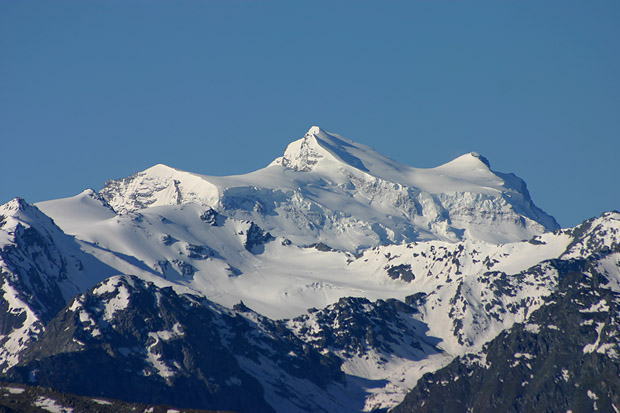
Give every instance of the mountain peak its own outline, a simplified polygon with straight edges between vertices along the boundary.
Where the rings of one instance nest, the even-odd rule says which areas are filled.
[[[341,167],[347,165],[365,172],[369,172],[366,164],[373,159],[384,157],[370,148],[337,135],[325,131],[318,126],[312,126],[302,138],[289,144],[286,149],[283,156],[273,161],[271,165],[280,165],[299,172],[309,172],[315,170],[319,165],[328,170]]]
[[[312,125],[306,134],[306,136],[310,135],[314,135],[325,134],[325,131],[321,128],[318,126],[314,125],[313,127]]]
[[[476,152],[469,152],[458,157],[447,163],[437,167],[435,169],[439,170],[450,171],[458,176],[473,174],[477,174],[481,173],[486,174],[494,174],[490,168],[490,163],[488,159]]]
[[[320,160],[327,158],[335,158],[325,148],[322,144],[326,138],[330,135],[317,126],[312,126],[302,138],[292,142],[288,145],[282,157],[277,158],[272,164],[280,164],[286,168],[301,172],[308,172],[313,170]]]
[[[0,206],[1,209],[8,212],[11,211],[24,211],[30,206],[24,199],[17,197]]]
[[[301,172],[308,172],[314,169],[314,166],[318,163],[320,159],[324,158],[325,154],[321,147],[317,141],[316,136],[319,132],[319,128],[312,127],[305,135],[302,139],[295,141],[288,145],[283,156],[280,158],[282,166]]]
[[[30,204],[22,198],[17,197],[0,206],[0,226],[7,230],[14,227],[19,224],[30,226],[34,224],[41,225],[47,228],[56,227],[54,221],[48,216],[43,213],[37,206]]]
[[[161,163],[154,165],[147,169],[141,172],[148,175],[158,175],[169,176],[169,175],[179,171],[179,170],[164,164]]]
[[[479,160],[483,163],[488,167],[490,168],[490,163],[488,159],[476,152],[470,152],[470,156]]]
[[[45,215],[34,205],[30,204],[22,198],[17,197],[0,206],[0,215],[10,216],[16,218],[25,222],[29,222],[33,220],[50,220],[50,218]]]

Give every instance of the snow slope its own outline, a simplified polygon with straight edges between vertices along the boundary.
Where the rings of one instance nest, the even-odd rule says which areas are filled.
[[[245,246],[251,223],[219,215],[214,225],[201,218],[212,209],[193,203],[152,207],[127,214],[81,223],[76,237],[84,249],[120,273],[137,274],[165,285],[180,285],[205,295],[211,300],[230,307],[241,300],[258,312],[272,318],[296,317],[310,307],[323,308],[342,297],[357,296],[371,299],[388,298],[402,299],[415,292],[431,290],[455,278],[474,277],[492,269],[516,274],[545,259],[558,257],[569,241],[567,237],[549,233],[541,236],[551,241],[543,247],[526,242],[495,245],[482,241],[463,241],[456,243],[441,241],[377,247],[356,255],[346,251],[300,246],[283,237],[277,237],[250,251]],[[50,205],[64,211],[71,211],[93,194],[81,194],[74,198],[39,204],[42,209],[54,212]],[[409,282],[388,277],[388,268],[407,264],[417,277]],[[102,218],[108,209],[100,202],[101,215],[92,214]],[[57,215],[56,219],[62,226],[65,221]],[[94,203],[88,203],[90,210]]]

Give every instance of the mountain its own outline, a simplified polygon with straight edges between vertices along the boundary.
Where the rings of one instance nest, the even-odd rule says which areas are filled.
[[[283,155],[263,169],[244,175],[213,178],[158,165],[123,179],[108,181],[100,192],[88,189],[73,197],[32,204],[18,198],[0,207],[0,375],[4,380],[50,387],[55,391],[148,404],[168,404],[182,408],[269,411],[343,412],[417,408],[430,405],[424,397],[434,374],[455,377],[452,369],[474,371],[470,359],[514,360],[497,341],[527,327],[542,314],[571,318],[574,307],[548,307],[572,287],[590,295],[619,290],[618,254],[620,213],[609,213],[574,228],[560,229],[555,220],[534,205],[523,181],[516,176],[492,171],[486,158],[471,152],[437,168],[423,169],[401,165],[365,146],[313,126],[302,138],[289,144]],[[588,327],[570,330],[579,345],[594,337]],[[474,376],[484,381],[455,392],[487,385],[494,373],[481,370]],[[617,359],[605,356],[606,369],[617,369]],[[594,269],[604,278],[594,283],[588,276]],[[514,393],[506,393],[502,403],[513,400]],[[436,408],[449,410],[456,406],[447,404]]]
[[[571,248],[557,260],[552,262],[558,273],[558,288],[544,300],[544,304],[530,315],[526,323],[516,324],[485,345],[481,351],[459,357],[442,370],[424,375],[415,388],[393,412],[516,411],[618,411],[620,404],[620,214],[608,214],[599,219],[584,223],[572,232],[576,237]]]
[[[451,241],[474,239],[498,243],[528,239],[545,231],[559,229],[557,222],[534,205],[523,181],[514,175],[493,172],[488,161],[476,153],[466,154],[445,165],[430,169],[419,169],[400,164],[362,145],[312,126],[303,138],[289,144],[283,155],[272,162],[268,167],[245,175],[226,177],[216,177],[193,174],[158,165],[124,179],[107,182],[100,194],[118,212],[122,214],[160,205],[175,205],[191,202],[210,207],[233,218],[251,221],[275,235],[285,236],[298,245],[323,242],[335,248],[354,252],[378,245],[435,239]]]
[[[65,304],[72,297],[97,282],[115,274],[116,270],[106,265],[82,250],[78,242],[72,237],[67,235],[47,216],[37,208],[17,198],[0,207],[0,277],[2,298],[0,302],[0,369],[5,369],[17,361],[18,354],[30,340],[35,339],[43,331],[45,326]]]

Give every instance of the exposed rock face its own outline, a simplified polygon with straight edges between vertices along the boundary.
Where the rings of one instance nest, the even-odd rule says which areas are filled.
[[[244,246],[248,251],[256,253],[262,250],[262,246],[266,243],[274,239],[271,234],[263,230],[258,226],[252,222],[249,227],[245,233],[245,239]]]
[[[421,354],[439,352],[433,345],[437,341],[430,338],[424,338],[425,327],[410,316],[418,310],[396,300],[392,300],[372,302],[364,298],[347,297],[341,299],[335,304],[321,310],[317,310],[294,319],[288,323],[300,337],[317,349],[329,349],[340,352],[344,355],[363,355],[372,350],[379,350],[387,354],[395,354],[395,346],[402,346],[418,350]]]
[[[135,277],[112,277],[87,293],[77,297],[49,323],[39,340],[23,353],[20,363],[9,371],[7,377],[13,380],[54,387],[58,390],[84,395],[96,395],[143,403],[170,404],[185,407],[213,408],[244,411],[273,411],[272,407],[265,401],[264,390],[257,378],[248,372],[247,365],[277,365],[281,372],[319,387],[343,381],[338,358],[324,356],[307,346],[287,330],[254,313],[226,310],[199,296],[179,296],[170,288],[158,288]]]
[[[222,225],[222,222],[225,218],[212,208],[209,208],[203,212],[200,217],[201,220],[210,225],[214,226],[218,226]]]

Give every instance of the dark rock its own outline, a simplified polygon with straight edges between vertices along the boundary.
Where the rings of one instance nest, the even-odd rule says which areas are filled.
[[[411,264],[401,264],[396,266],[388,266],[385,268],[389,277],[393,279],[400,279],[407,282],[410,282],[415,279],[415,275],[413,273],[411,269]]]
[[[327,245],[322,242],[318,242],[320,243],[315,243],[308,245],[308,248],[314,248],[318,250],[318,251],[327,252],[335,251],[334,249]]]
[[[427,295],[427,294],[423,292],[419,292],[409,296],[405,297],[405,301],[407,305],[413,306],[415,307],[424,305],[426,303]]]
[[[402,302],[394,299],[386,300],[378,300],[374,303],[365,298],[352,297],[340,298],[337,303],[320,310],[310,309],[308,314],[293,319],[291,323],[304,340],[318,349],[323,349],[327,348],[333,351],[339,351],[352,355],[364,355],[372,348],[389,354],[394,351],[394,346],[412,347],[419,350],[419,357],[424,357],[428,354],[438,352],[435,339],[425,336],[426,326],[410,316],[418,310]],[[311,329],[307,327],[308,323],[312,325],[318,324],[318,331],[309,332],[317,328]]]
[[[265,231],[257,225],[255,223],[251,222],[248,230],[246,231],[244,245],[245,249],[253,253],[261,253],[264,249],[263,245],[268,242],[274,240],[274,237],[270,233]]]
[[[213,208],[209,208],[200,215],[200,219],[204,222],[212,226],[220,226],[224,224],[225,218],[224,216],[220,214]]]

